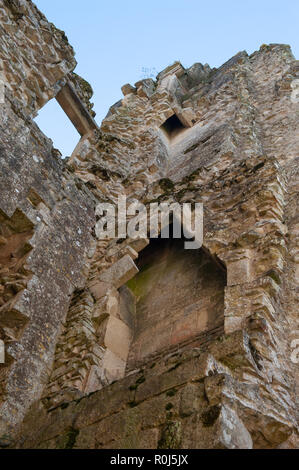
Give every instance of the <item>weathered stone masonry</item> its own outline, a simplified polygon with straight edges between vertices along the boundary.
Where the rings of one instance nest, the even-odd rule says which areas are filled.
[[[83,285],[85,263],[90,245],[90,232],[94,222],[93,202],[88,191],[66,168],[52,147],[52,143],[39,130],[32,119],[38,109],[57,93],[66,76],[75,66],[72,49],[68,44],[64,35],[47,22],[31,2],[1,2],[1,65],[5,78],[5,104],[0,106],[1,159],[0,190],[2,251],[5,257],[23,258],[27,252],[25,263],[8,273],[6,263],[1,261],[1,281],[4,291],[0,314],[1,334],[7,346],[8,363],[1,367],[1,431],[8,423],[14,427],[22,418],[31,402],[40,395],[47,380],[58,335],[68,309],[70,297],[74,289]],[[16,240],[17,234],[24,247],[10,246],[7,240],[12,239]]]
[[[242,51],[217,70],[197,63],[187,70],[177,62],[159,74],[156,81],[149,79],[122,88],[124,98],[113,106],[99,128],[93,118],[91,87],[73,72],[76,62],[65,34],[52,26],[29,0],[0,1],[0,65],[5,77],[5,103],[0,106],[0,179],[0,333],[6,344],[6,363],[0,366],[0,446],[47,448],[279,448],[298,447],[298,366],[291,361],[291,342],[298,327],[297,185],[298,147],[298,104],[291,101],[292,84],[298,74],[298,65],[287,45],[264,45],[251,56]],[[129,202],[202,202],[204,206],[204,246],[192,255],[172,241],[163,245],[149,239],[98,240],[96,203],[115,202],[119,194],[127,196]],[[70,159],[64,161],[32,120],[39,109],[54,96],[82,136]]]

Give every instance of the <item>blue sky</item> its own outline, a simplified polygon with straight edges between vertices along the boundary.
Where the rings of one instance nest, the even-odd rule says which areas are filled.
[[[134,83],[146,75],[154,75],[178,59],[186,68],[196,62],[207,63],[212,67],[217,67],[241,50],[251,53],[258,49],[261,44],[278,43],[286,43],[291,45],[295,58],[299,56],[299,0],[210,0],[112,0],[108,1],[96,0],[34,0],[38,7],[56,26],[65,31],[76,52],[77,65],[76,72],[90,82],[94,90],[96,121],[100,124],[111,105],[122,97],[121,86],[126,83]],[[36,120],[44,132],[54,141],[54,145],[61,150],[64,156],[70,155],[79,139],[79,135],[65,116],[56,101],[52,100],[40,112]]]

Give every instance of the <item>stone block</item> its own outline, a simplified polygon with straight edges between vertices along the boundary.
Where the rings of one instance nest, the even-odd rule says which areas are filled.
[[[159,429],[155,428],[151,428],[153,429],[147,429],[140,431],[138,435],[136,448],[139,449],[157,449],[158,447],[159,433]]]
[[[221,410],[218,423],[218,432],[217,439],[215,447],[220,447],[228,449],[252,449],[253,445],[251,436],[241,420],[235,411],[228,406],[224,405]]]
[[[84,135],[92,130],[97,129],[97,125],[94,120],[92,116],[88,111],[79,97],[76,92],[71,82],[67,82],[66,84],[59,92],[56,96],[58,102],[73,124],[81,136]]]
[[[135,325],[135,321],[136,299],[134,295],[130,289],[126,286],[122,286],[119,290],[120,294],[119,314],[119,318],[126,323],[129,327],[133,329]]]
[[[84,393],[89,394],[99,390],[103,387],[103,385],[100,379],[102,371],[101,368],[95,365],[92,365],[90,370],[86,384],[84,389]]]
[[[125,254],[127,254],[134,260],[138,258],[138,252],[134,250],[131,246],[128,245],[125,249]]]
[[[239,258],[237,253],[232,259],[227,259],[227,285],[230,286],[242,284],[246,283],[251,281],[252,272],[252,262],[249,254],[247,249],[245,253],[240,254]]]
[[[113,352],[109,350],[108,349],[105,353],[103,360],[103,374],[107,382],[110,383],[116,380],[118,380],[124,376],[126,367],[126,362],[118,356]]]
[[[135,87],[134,87],[130,84],[126,84],[121,87],[121,90],[124,96],[126,96],[133,93],[134,94],[136,94],[136,90],[137,91]]]
[[[128,326],[121,320],[111,315],[108,320],[104,342],[106,347],[122,360],[126,361],[128,356],[131,339],[131,332]]]
[[[84,398],[77,404],[78,412],[78,416],[75,423],[75,426],[80,429],[88,426],[101,420],[110,415],[118,412],[125,407],[125,405],[133,400],[134,396],[134,391],[131,391],[130,387],[135,383],[136,379],[135,375],[126,377],[122,380],[112,384],[108,387],[105,387],[99,391],[89,396]],[[108,362],[108,358],[106,358],[106,365]],[[107,406],[108,402],[110,406]]]
[[[142,250],[147,246],[149,245],[149,239],[143,238],[137,238],[130,243],[130,247],[134,249],[135,251],[139,253]]]
[[[222,395],[226,385],[229,380],[229,377],[224,374],[219,374],[211,376],[205,378],[204,383],[205,389],[205,393],[208,399],[210,405],[213,406],[220,403],[221,401]]]
[[[177,112],[177,114],[180,120],[185,127],[192,127],[196,121],[196,115],[193,109],[191,108],[185,108]]]
[[[132,259],[130,255],[126,255],[115,263],[109,268],[100,274],[100,281],[112,284],[117,289],[123,285],[136,275],[139,271]]]
[[[211,355],[205,353],[197,357],[195,357],[189,360],[182,362],[178,358],[177,362],[170,366],[166,372],[158,376],[152,376],[139,386],[136,392],[136,401],[142,401],[153,395],[158,394],[178,386],[185,384],[190,381],[194,381],[202,379],[208,375],[210,371],[214,371],[216,367],[215,360]]]
[[[117,316],[119,311],[119,292],[116,290],[118,289],[112,289],[107,296],[106,309],[106,310],[108,314],[113,316]]]
[[[183,417],[189,416],[198,411],[202,403],[207,403],[204,394],[205,392],[203,383],[197,384],[190,384],[186,385],[183,389],[181,394],[180,407],[180,415]]]
[[[111,287],[111,286],[109,283],[100,281],[95,282],[97,283],[92,284],[89,288],[90,291],[93,296],[96,300],[98,300],[105,296]]]

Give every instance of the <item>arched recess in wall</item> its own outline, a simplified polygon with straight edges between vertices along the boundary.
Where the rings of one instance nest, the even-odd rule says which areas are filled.
[[[150,240],[150,244],[139,254],[139,258],[135,261],[139,269],[139,273],[124,286],[120,288],[120,315],[131,328],[133,335],[127,363],[127,370],[132,370],[157,357],[162,353],[174,351],[179,348],[200,346],[224,333],[224,292],[227,281],[226,268],[218,259],[211,256],[207,249],[189,250],[184,249],[184,239],[165,239],[159,238]]]

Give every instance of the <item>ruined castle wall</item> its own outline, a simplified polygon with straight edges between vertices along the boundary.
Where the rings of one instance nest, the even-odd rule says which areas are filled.
[[[19,423],[29,406],[41,393],[50,372],[57,339],[67,312],[72,292],[84,282],[90,244],[90,231],[93,221],[93,201],[88,193],[65,167],[51,141],[45,137],[32,120],[37,110],[56,94],[64,77],[75,67],[73,52],[64,34],[48,22],[31,1],[1,1],[0,7],[1,23],[0,55],[5,87],[5,102],[0,105],[0,151],[1,171],[0,175],[1,253],[0,277],[1,281],[0,299],[0,331],[6,347],[6,363],[1,365],[0,428],[2,433]]]
[[[263,398],[258,384],[240,384],[236,374],[241,364],[251,364],[248,336],[238,331],[232,335],[220,337],[203,351],[196,349],[183,353],[176,353],[165,357],[159,361],[151,363],[141,371],[131,375],[89,396],[64,405],[47,413],[39,403],[34,405],[24,421],[16,447],[21,448],[61,449],[65,448],[92,449],[158,449],[182,449],[259,448],[275,448],[290,436],[290,430],[287,423],[278,423],[273,415],[264,419],[262,428],[258,427],[258,410],[263,410]],[[247,429],[243,424],[245,415],[252,417],[246,423]]]
[[[273,425],[273,437],[262,437],[261,429],[274,418],[278,426],[287,426],[291,434],[296,425],[296,407],[294,399],[295,375],[290,359],[290,326],[295,321],[285,308],[288,253],[288,229],[285,217],[289,179],[282,159],[278,161],[275,154],[268,151],[271,144],[271,125],[278,128],[277,117],[266,119],[263,113],[274,105],[294,127],[296,110],[291,102],[291,82],[296,76],[295,61],[287,45],[271,45],[250,56],[241,52],[217,70],[210,70],[199,65],[187,70],[176,63],[161,73],[156,83],[150,80],[123,87],[125,98],[111,109],[100,130],[85,137],[74,151],[70,164],[94,195],[100,199],[115,201],[119,194],[126,194],[130,200],[138,199],[144,202],[203,202],[205,222],[204,243],[212,256],[216,255],[227,268],[227,283],[224,296],[224,326],[227,336],[239,331],[247,332],[249,361],[240,361],[234,373],[241,389],[259,384],[261,404],[258,408],[252,401],[248,411],[248,397],[240,398],[238,410],[257,447],[267,446],[266,440],[270,439],[273,446],[281,445]],[[120,333],[131,327],[127,310],[121,319],[122,312],[114,307],[120,301],[114,285],[105,286],[106,279],[112,279],[119,262],[128,254],[134,261],[136,253],[128,251],[128,241],[119,240],[108,242],[101,256],[97,255],[91,277],[86,287],[96,298],[92,314],[105,319],[97,333],[104,351],[109,357],[106,384],[122,377],[109,375],[109,368],[116,368],[119,359],[135,353],[126,338],[123,354],[116,347]],[[175,113],[183,126],[178,134],[167,136],[160,126]],[[290,149],[289,158],[293,158],[292,150],[296,141],[296,133],[284,137],[280,130],[275,149],[283,154],[286,143]],[[104,386],[106,381],[92,379],[93,391]],[[61,346],[66,361],[69,353],[68,342]],[[105,365],[104,359],[95,376],[100,377]],[[52,403],[58,405],[65,399],[61,396]],[[87,394],[88,390],[80,384],[79,389]],[[124,323],[115,322],[115,316]]]
[[[31,115],[36,112],[47,102],[56,95],[63,83],[64,78],[75,66],[74,52],[67,39],[64,32],[56,28],[53,24],[48,22],[46,18],[37,8],[33,2],[25,0],[1,0],[0,7],[1,23],[0,27],[1,35],[1,46],[0,69],[4,73],[7,93],[11,92],[12,102],[23,112]]]
[[[0,369],[0,436],[19,425],[31,404],[20,437],[13,445],[21,447],[201,447],[268,447],[291,446],[298,429],[295,398],[297,369],[290,359],[292,332],[297,330],[297,212],[296,161],[298,104],[291,101],[292,84],[299,70],[288,45],[266,45],[250,56],[242,51],[217,70],[197,64],[187,70],[177,62],[160,73],[155,81],[148,79],[121,88],[125,97],[111,108],[100,129],[94,124],[90,88],[72,73],[76,62],[64,34],[48,23],[30,0],[4,0],[0,3],[1,23],[0,59],[5,81],[5,103],[0,105],[0,264],[0,333],[6,344],[7,361]],[[202,202],[204,206],[204,246],[211,259],[226,267],[227,280],[214,269],[211,281],[206,265],[184,263],[177,255],[164,281],[175,290],[177,305],[182,301],[178,288],[184,286],[189,298],[197,292],[190,286],[202,286],[192,305],[200,301],[200,311],[185,325],[184,308],[175,310],[168,297],[158,304],[166,308],[158,316],[156,305],[161,297],[158,290],[139,318],[129,302],[134,301],[126,289],[141,280],[137,265],[150,240],[100,240],[97,236],[95,207],[98,202],[115,202],[120,194],[128,196],[128,202]],[[69,162],[64,162],[32,120],[39,108],[56,95],[83,135]],[[202,336],[190,351],[183,351],[186,331],[214,328],[215,322],[225,329],[207,340]],[[146,352],[151,360],[144,365],[138,335],[148,344],[149,323],[157,338]],[[179,324],[174,353],[172,340],[164,342],[164,333],[175,320]],[[168,127],[171,117],[177,128]],[[145,298],[147,285],[140,290]],[[131,366],[139,368],[128,375]],[[204,325],[198,319],[206,315]]]

